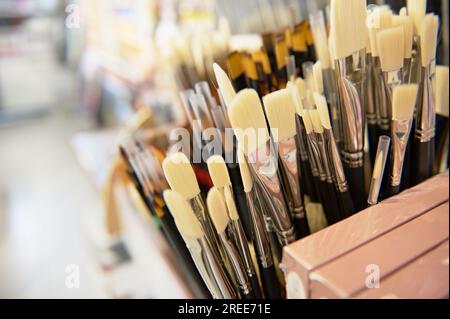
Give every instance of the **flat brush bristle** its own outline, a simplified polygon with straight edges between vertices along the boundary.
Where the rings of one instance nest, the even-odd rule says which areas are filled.
[[[314,86],[315,92],[317,92],[321,94],[323,93],[323,83],[322,72],[321,63],[322,62],[318,61],[313,65],[313,72]]]
[[[288,81],[287,86],[287,88],[290,92],[292,96],[295,106],[296,113],[300,115],[302,112],[303,108],[303,104],[301,99],[300,94],[294,82],[290,81]]]
[[[207,198],[207,204],[209,213],[218,234],[220,234],[224,232],[229,222],[229,219],[226,206],[224,200],[223,196],[217,188],[213,187],[208,193]]]
[[[449,117],[449,66],[436,66],[436,76],[435,80],[436,84],[436,88],[435,92],[436,96],[436,113],[442,116]]]
[[[219,87],[222,96],[227,108],[230,107],[231,100],[233,99],[236,94],[235,90],[229,78],[224,71],[218,64],[214,63],[213,66],[215,77]]]
[[[313,124],[308,110],[305,110],[301,115],[305,129],[306,133],[309,134],[313,132]]]
[[[394,27],[401,26],[403,27],[404,35],[404,58],[411,58],[412,54],[413,38],[414,33],[413,32],[413,21],[411,17],[407,16],[393,16],[392,20],[392,24]]]
[[[242,150],[238,149],[238,159],[241,176],[244,188],[244,192],[248,193],[252,190],[253,186],[253,179],[250,172],[247,161],[246,162],[245,156]]]
[[[220,188],[231,184],[227,168],[224,160],[222,156],[218,155],[212,155],[207,161],[208,170],[212,180],[214,186]]]
[[[334,38],[333,42],[335,54],[338,59],[346,57],[365,48],[367,43],[366,10],[366,0],[332,0],[330,10],[330,23],[333,30],[332,34]]]
[[[435,58],[436,54],[437,40],[438,32],[439,18],[433,14],[429,14],[422,20],[422,24],[420,32],[421,57],[422,65],[423,67],[427,67]]]
[[[392,27],[392,12],[386,7],[382,6],[380,7],[376,7],[373,11],[369,13],[368,18],[369,27],[368,30],[368,34],[371,52],[372,56],[377,57],[379,56],[377,40],[377,33],[381,30]]]
[[[382,30],[377,33],[377,41],[378,51],[380,59],[382,71],[387,72],[393,71],[401,69],[403,65],[404,55],[404,36],[403,27],[396,27]]]
[[[188,237],[199,238],[203,236],[203,232],[200,226],[190,205],[181,195],[174,191],[170,190],[165,190],[163,195],[165,202],[176,222],[176,224],[180,232],[183,236]]]
[[[374,179],[379,179],[381,175],[383,156],[383,151],[380,151],[380,152],[376,158],[374,167],[372,177]]]
[[[257,148],[265,143],[269,140],[269,134],[261,103],[258,95],[256,91],[252,89],[244,89],[239,92],[233,100],[231,104],[231,107],[228,112],[230,121],[240,146],[246,155],[250,154]]]
[[[412,118],[417,97],[418,88],[418,84],[405,84],[394,87],[393,92],[392,115],[394,120],[408,120]]]
[[[236,221],[234,220],[239,220],[239,215],[236,206],[231,188],[225,188],[224,193],[226,205],[228,210],[229,216],[230,219]]]
[[[316,93],[314,95],[314,99],[320,118],[322,126],[326,129],[331,130],[331,124],[326,99],[323,95]]]
[[[170,155],[164,160],[162,165],[167,181],[171,188],[173,190],[177,192],[185,198],[183,199],[190,199],[194,197],[200,193],[200,191],[196,177],[190,162],[184,153],[178,152]]]
[[[309,113],[314,132],[319,133],[319,134],[323,133],[323,127],[322,125],[320,116],[318,111],[316,110],[309,110]]]
[[[290,92],[288,89],[282,89],[268,94],[263,97],[263,103],[265,108],[265,112],[271,129],[272,136],[276,143],[289,138],[296,134],[295,109],[294,101]]]
[[[427,0],[407,0],[407,11],[409,16],[412,17],[414,24],[414,31],[416,35],[419,35],[422,22],[422,21],[425,17],[426,13]]]

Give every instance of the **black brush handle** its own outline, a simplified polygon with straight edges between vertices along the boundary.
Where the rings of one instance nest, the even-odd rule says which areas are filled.
[[[165,205],[164,209],[166,213],[160,219],[162,229],[165,234],[170,246],[172,247],[178,260],[183,264],[182,268],[186,270],[187,276],[186,280],[188,281],[194,295],[198,298],[211,298],[211,295],[193,261],[184,241],[177,228],[173,218]]]
[[[245,193],[240,172],[239,165],[238,163],[227,163],[227,166],[231,183],[232,183],[233,187],[234,198],[239,215],[239,216],[242,221],[243,226],[246,237],[249,241],[252,241],[252,237],[250,217]]]
[[[270,244],[274,257],[279,261],[281,261],[282,253],[282,247],[278,238],[275,231],[270,231],[272,232],[267,232]]]
[[[294,218],[293,220],[294,226],[298,233],[298,239],[308,236],[310,233],[309,225],[308,222],[306,214],[306,210],[305,209],[303,218]]]
[[[255,294],[254,293],[252,289],[251,291],[247,293],[247,294],[241,291],[241,295],[242,299],[249,300],[257,299]]]
[[[377,150],[378,140],[377,135],[378,137],[377,129],[377,125],[375,124],[368,124],[368,133],[369,145],[369,149],[371,165],[373,166],[375,162],[375,159]]]
[[[329,194],[327,182],[322,180],[318,179],[318,184],[317,182],[319,189],[321,202],[327,219],[328,225],[331,225],[337,222],[337,220],[333,213],[333,211],[330,204],[329,198]]]
[[[414,138],[414,150],[412,170],[412,182],[413,186],[414,186],[424,181],[430,177],[430,165],[433,166],[430,162],[431,157],[430,154],[432,151],[432,143],[435,142],[431,140],[426,142],[421,142],[418,138]]]
[[[308,160],[304,160],[306,161],[301,161],[301,165],[302,172],[301,170],[302,177],[300,177],[304,180],[306,188],[308,191],[307,195],[308,194],[310,196],[310,200],[313,202],[319,202],[318,195],[316,189],[314,185],[313,176],[311,170],[310,164]]]
[[[388,191],[389,197],[397,195],[399,192],[400,194],[400,185],[395,185],[397,186],[391,185],[389,185],[389,187]]]
[[[330,210],[335,222],[339,222],[341,219],[339,212],[339,206],[337,197],[334,185],[331,181],[326,183],[327,188],[328,198]]]
[[[349,190],[351,194],[354,206],[356,213],[366,208],[367,204],[367,198],[365,194],[364,170],[363,166],[354,167],[350,167],[346,166],[346,174],[349,187]]]
[[[254,294],[256,296],[253,298],[257,299],[261,299],[262,297],[261,288],[259,283],[258,278],[256,274],[251,275],[253,276],[249,276],[250,283]]]
[[[344,192],[338,192],[338,196],[341,210],[340,213],[341,219],[344,219],[351,216],[355,213],[355,210],[352,198],[350,193],[348,190]]]
[[[267,267],[260,267],[261,277],[261,279],[263,287],[264,294],[266,299],[280,299],[282,298],[281,293],[281,289],[280,284],[278,280],[275,268],[272,264],[271,266]]]
[[[436,137],[433,137],[430,141],[431,144],[429,156],[429,164],[430,162],[429,168],[429,172],[428,177],[430,177],[434,175],[434,170],[436,159]]]
[[[236,78],[232,80],[232,83],[236,91],[237,92],[244,89],[248,87],[247,80],[245,73],[243,73]]]

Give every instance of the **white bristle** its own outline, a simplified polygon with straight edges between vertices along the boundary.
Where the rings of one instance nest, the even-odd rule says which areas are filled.
[[[435,81],[436,85],[435,93],[436,95],[436,113],[442,116],[449,117],[449,66],[437,66],[436,69]]]
[[[381,7],[377,7],[369,14],[367,19],[369,28],[368,29],[368,34],[371,51],[372,56],[377,57],[379,56],[377,41],[377,33],[381,30],[392,27],[392,13],[388,7],[382,6]]]
[[[435,58],[436,54],[439,18],[433,14],[429,14],[422,20],[422,24],[420,32],[421,59],[423,67],[427,67]]]
[[[196,218],[191,206],[180,194],[174,191],[170,190],[166,190],[163,194],[164,200],[171,213],[175,220],[177,226],[180,232],[184,237],[201,238],[204,234],[199,223]]]
[[[310,115],[308,110],[305,110],[301,115],[305,129],[306,133],[309,134],[313,132],[313,123],[312,123]]]
[[[406,7],[402,7],[399,11],[399,16],[408,16],[407,12],[407,8]]]
[[[422,23],[422,21],[425,17],[426,13],[427,0],[407,0],[407,11],[409,16],[412,17],[414,24],[414,31],[416,35],[419,35]]]
[[[231,188],[225,188],[224,191],[225,200],[229,215],[229,218],[232,220],[239,220],[239,215],[236,206]]]
[[[331,0],[330,13],[330,22],[332,31],[335,54],[338,59],[350,56],[354,53],[357,52],[366,47],[367,40],[366,15],[366,0]]]
[[[300,77],[299,77],[295,80],[295,84],[296,86],[301,99],[303,99],[302,100],[306,98],[306,83],[304,79]]]
[[[323,93],[323,81],[322,72],[321,63],[322,62],[318,61],[313,65],[313,72],[314,84],[315,92],[317,92],[321,94]]]
[[[309,110],[309,113],[313,127],[314,132],[319,133],[323,133],[323,128],[320,116],[318,110],[314,109],[315,110]]]
[[[407,16],[393,16],[392,20],[392,24],[394,27],[401,26],[403,27],[404,35],[404,58],[411,58],[412,54],[413,38],[414,34],[413,30],[413,21],[411,17]]]
[[[331,124],[328,109],[326,98],[322,95],[317,93],[314,94],[314,99],[320,118],[322,126],[326,129],[331,130]]]
[[[253,186],[253,179],[251,175],[249,167],[244,154],[242,150],[238,148],[238,159],[240,170],[242,180],[244,189],[244,192],[248,193],[252,190]]]
[[[403,27],[394,27],[396,28],[383,29],[377,33],[377,43],[381,66],[382,72],[388,72],[398,70],[402,68],[404,59],[404,36]]]
[[[320,10],[316,13],[310,15],[310,23],[312,34],[313,34],[314,44],[318,59],[321,63],[323,69],[330,69],[330,53],[328,47],[328,42],[325,24],[323,14]]]
[[[290,81],[288,81],[287,85],[287,89],[291,91],[290,92],[294,101],[295,105],[296,112],[300,115],[302,113],[303,107],[302,99],[301,99],[299,91],[297,88],[297,87],[294,82]]]
[[[376,158],[374,167],[372,175],[373,180],[374,179],[379,179],[381,175],[381,173],[383,162],[382,164],[383,158],[383,151],[380,151]]]
[[[214,155],[208,158],[207,162],[208,170],[213,183],[215,187],[221,188],[227,185],[231,184],[227,168],[223,157],[219,155]]]
[[[288,89],[282,89],[268,94],[263,97],[263,102],[265,109],[265,113],[267,117],[273,138],[275,142],[279,142],[295,135],[296,134],[295,111],[296,113],[294,102],[291,93]]]
[[[231,107],[228,111],[229,119],[240,146],[246,154],[247,156],[269,140],[269,134],[261,103],[258,95],[256,91],[252,89],[244,89],[238,93],[231,103]]]
[[[235,97],[236,93],[232,84],[229,78],[225,72],[218,64],[214,63],[213,68],[215,76],[217,82],[224,101],[226,105],[224,106],[228,108],[229,108],[232,100]]]
[[[417,97],[418,88],[418,84],[405,84],[394,87],[393,92],[392,112],[392,116],[394,120],[404,120],[411,119],[413,115]]]
[[[214,187],[209,190],[207,197],[207,204],[209,213],[216,230],[220,234],[224,232],[229,222],[229,218],[226,206],[223,195],[221,193],[217,188]]]
[[[200,193],[200,191],[196,177],[190,162],[184,153],[179,152],[171,154],[166,158],[164,160],[162,165],[166,179],[172,190],[176,191],[180,194],[186,199],[190,199],[194,197]]]
[[[393,12],[387,6],[383,6],[378,8],[379,16],[379,27],[377,28],[382,29],[391,28],[392,26],[392,22]]]
[[[333,30],[331,29],[329,34],[328,41],[328,46],[330,54],[331,67],[334,71],[335,65],[334,61],[337,59],[335,52],[334,42]]]

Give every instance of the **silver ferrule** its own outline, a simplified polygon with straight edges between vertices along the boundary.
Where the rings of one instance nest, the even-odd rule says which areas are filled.
[[[434,88],[432,83],[434,76],[435,72],[434,67],[434,62],[425,68],[421,68],[421,86],[418,95],[417,114],[416,112],[415,136],[422,142],[426,142],[432,139],[435,135],[435,99]]]
[[[398,70],[387,72],[383,72],[383,83],[385,87],[386,100],[386,104],[388,112],[388,119],[392,119],[392,107],[393,89],[397,86],[403,83],[403,75],[402,68]]]
[[[324,133],[327,153],[329,154],[330,165],[335,183],[337,187],[340,192],[344,192],[348,190],[348,186],[342,162],[340,155],[339,150],[334,139],[333,135],[330,130],[326,129],[325,128]]]
[[[408,120],[393,120],[391,124],[392,148],[392,169],[390,178],[391,178],[390,184],[393,186],[397,186],[400,185],[402,173],[404,159],[406,148],[408,141],[411,129],[412,123],[412,119]]]
[[[364,102],[364,84],[366,75],[365,58],[365,48],[350,56],[336,60],[336,69],[337,74],[339,91],[342,98],[341,112],[342,116],[342,124],[344,143],[344,149],[348,154],[358,153],[362,153],[364,148],[364,130],[365,126],[363,102]],[[348,159],[354,160],[351,155]]]
[[[403,70],[403,83],[407,84],[412,83],[412,58],[406,58],[404,59]]]
[[[339,142],[342,140],[342,130],[341,123],[339,115],[339,104],[338,91],[335,74],[332,69],[323,69],[322,71],[324,87],[325,94],[328,102],[330,106],[330,112],[333,131],[334,136],[336,141]]]
[[[383,74],[379,57],[373,57],[373,74],[374,86],[375,90],[374,90],[376,105],[377,119],[377,123],[379,127],[383,130],[389,130],[390,119],[389,114],[387,96],[386,90],[386,86],[384,85]]]
[[[312,157],[314,157],[317,167],[318,173],[318,177],[319,177],[321,181],[326,181],[326,175],[323,163],[322,155],[320,150],[318,138],[316,134],[314,133],[309,133],[311,134],[307,134],[307,136],[309,143],[311,147]]]
[[[376,205],[378,202],[379,190],[381,186],[381,179],[376,179],[372,178],[371,181],[368,198],[368,204],[372,206],[372,205]]]
[[[372,125],[376,124],[377,119],[376,114],[376,107],[374,97],[374,79],[373,72],[374,74],[373,65],[373,59],[371,54],[366,54],[366,68],[367,72],[366,76],[366,80],[364,84],[364,108],[366,113],[366,117],[368,124],[372,124]]]
[[[308,159],[308,155],[307,151],[306,142],[304,138],[305,134],[304,135],[305,130],[302,121],[301,117],[297,114],[295,116],[296,120],[297,136],[296,134],[298,145],[298,149],[301,161],[307,161]]]
[[[300,185],[299,178],[299,170],[298,165],[297,158],[296,135],[289,138],[279,142],[278,145],[278,151],[282,165],[287,181],[286,187],[289,191],[290,195],[290,208],[291,216],[300,219],[304,218],[305,214]]]
[[[320,159],[317,150],[317,148],[313,148],[314,139],[315,139],[314,133],[308,133],[310,134],[305,134],[306,136],[309,162],[310,163],[312,175],[315,177],[319,177],[319,170],[318,168]]]
[[[272,148],[269,139],[265,144],[258,148],[248,156],[248,162],[250,163],[258,182],[260,185],[268,206],[268,214],[272,221],[276,232],[279,239],[283,246],[295,241],[295,232],[286,203],[281,186],[281,180],[278,174],[278,168],[276,156],[271,152]]]
[[[274,229],[273,223],[268,213],[269,212],[271,208],[267,205],[267,201],[263,192],[262,189],[261,185],[259,183],[255,182],[253,185],[254,192],[254,196],[256,201],[254,202],[257,209],[257,211],[261,212],[265,228],[265,229],[268,233],[275,232],[275,227]],[[255,174],[254,173],[253,177],[256,182],[257,178]]]
[[[219,245],[218,237],[209,215],[206,211],[206,207],[202,198],[200,194],[196,195],[196,196],[189,200],[189,202],[193,210],[195,215],[201,226],[204,231],[205,235],[211,246],[214,252],[219,256],[224,257],[224,252],[220,244]]]
[[[321,156],[323,164],[324,174],[325,174],[327,183],[333,183],[333,178],[331,170],[329,154],[327,149],[326,146],[326,142],[325,137],[323,133],[316,133],[318,144],[319,149]]]
[[[230,261],[231,267],[237,284],[240,291],[245,294],[250,294],[251,288],[245,268],[238,252],[237,247],[233,243],[231,239],[233,234],[234,230],[229,223],[224,232],[218,234],[223,247],[227,256]]]
[[[409,77],[410,79],[410,83],[420,84],[421,62],[421,53],[420,40],[420,36],[418,35],[414,35],[413,40],[413,46],[410,71],[411,72]]]
[[[231,219],[231,226],[233,230],[231,238],[238,251],[246,271],[247,275],[252,276],[255,274],[255,270],[248,245],[248,241],[245,234],[241,221],[239,219],[235,220]]]
[[[209,241],[204,235],[199,239],[199,243],[202,249],[203,256],[204,260],[207,265],[210,276],[215,282],[221,294],[221,298],[226,299],[234,299],[237,297],[232,285],[227,275],[218,258],[220,258],[213,251],[212,247],[210,246]]]
[[[246,195],[253,232],[253,242],[256,252],[257,257],[261,263],[262,267],[266,268],[273,265],[273,261],[270,243],[268,239],[263,218],[264,218],[262,212],[257,209],[255,204],[257,201],[253,188],[250,192],[246,193]]]

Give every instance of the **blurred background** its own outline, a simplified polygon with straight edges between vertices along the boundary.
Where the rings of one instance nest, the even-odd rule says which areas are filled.
[[[261,39],[251,34],[281,28],[307,18],[307,6],[325,7],[326,1],[300,1],[128,0],[0,0],[0,298],[188,298],[192,294],[181,279],[166,243],[149,217],[139,213],[141,208],[133,199],[134,194],[125,187],[115,187],[112,182],[118,142],[124,133],[140,128],[148,128],[146,138],[166,146],[167,132],[173,126],[184,127],[186,120],[179,101],[178,90],[184,86],[176,71],[178,65],[189,59],[202,79],[209,79],[211,62],[230,50],[246,45],[260,46]],[[448,12],[448,1],[429,1],[429,11]],[[390,1],[396,12],[405,1]],[[120,222],[111,217],[111,211],[120,210]],[[441,63],[448,65],[448,55],[441,54]],[[440,46],[442,53],[449,45],[445,40]],[[442,19],[448,32],[448,15]]]

